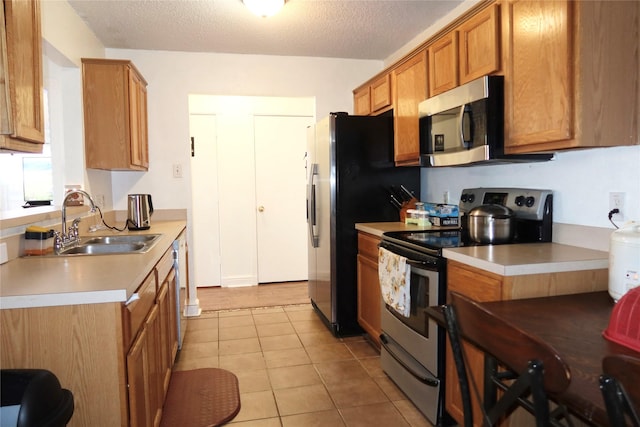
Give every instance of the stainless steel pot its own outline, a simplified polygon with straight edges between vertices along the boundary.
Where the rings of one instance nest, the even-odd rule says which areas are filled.
[[[485,244],[492,244],[507,243],[512,240],[515,233],[515,223],[513,211],[507,207],[495,204],[487,204],[478,206],[470,210],[468,216],[468,225],[470,238],[477,242]]]

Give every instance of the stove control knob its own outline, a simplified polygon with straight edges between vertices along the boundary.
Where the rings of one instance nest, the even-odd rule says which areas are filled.
[[[475,199],[475,195],[474,194],[470,194],[467,196],[467,200],[469,203],[473,203]]]
[[[535,198],[533,196],[529,196],[528,198],[527,196],[525,203],[527,207],[531,207],[533,206],[535,202]]]
[[[466,203],[467,201],[467,194],[465,193],[464,192],[461,196],[461,202]]]
[[[525,197],[521,195],[515,198],[515,204],[518,206],[523,206],[525,202]]]

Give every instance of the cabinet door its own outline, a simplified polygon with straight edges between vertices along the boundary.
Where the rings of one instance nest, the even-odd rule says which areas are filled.
[[[394,70],[392,76],[393,86],[395,90],[394,107],[394,158],[397,166],[410,166],[419,164],[420,150],[418,104],[427,97],[427,60],[425,51],[421,51]]]
[[[158,304],[160,312],[160,319],[159,323],[160,331],[159,335],[160,371],[163,393],[163,401],[168,388],[173,363],[177,350],[177,333],[175,297],[175,271],[172,269],[166,279],[163,283],[158,294]]]
[[[540,1],[514,0],[507,3],[507,36],[505,42],[505,151],[511,153],[524,151],[520,148],[532,144],[572,139],[573,135],[574,113],[574,77],[572,39],[573,2],[563,1]]]
[[[358,321],[360,325],[369,335],[372,340],[380,347],[379,337],[381,333],[381,294],[378,276],[378,261],[358,254],[357,260]]]
[[[390,106],[392,104],[391,89],[391,78],[390,74],[386,74],[371,84],[370,89],[371,111],[375,113]]]
[[[113,170],[148,170],[147,115],[146,82],[130,61],[124,60],[98,59],[83,58],[83,90],[84,112],[85,148],[86,168]]]
[[[460,85],[475,79],[498,71],[500,67],[499,40],[499,6],[494,4],[466,21],[458,27],[459,43],[459,73]]]
[[[144,427],[151,426],[151,416],[149,386],[149,368],[147,338],[147,330],[143,327],[127,355],[127,373],[128,389],[129,411],[129,423],[131,427]]]
[[[429,64],[429,96],[433,96],[451,89],[458,86],[458,35],[457,31],[452,31],[438,40],[428,48]]]
[[[358,90],[354,92],[354,115],[369,115],[371,112],[371,107],[370,86],[367,86]]]
[[[148,168],[148,148],[147,125],[147,117],[146,86],[134,70],[129,69],[129,103],[130,125],[130,144],[131,164],[143,168]]]
[[[145,324],[145,328],[147,332],[146,348],[149,370],[148,389],[150,409],[150,417],[151,425],[155,427],[159,426],[161,418],[164,399],[163,378],[162,365],[160,345],[161,320],[159,316],[159,306],[155,304],[148,316]]]
[[[494,301],[501,300],[503,281],[497,276],[483,274],[478,270],[471,267],[467,268],[459,264],[449,262],[447,269],[447,290],[456,291],[477,301]],[[463,421],[463,409],[458,377],[455,366],[448,337],[446,338],[445,375],[447,385],[445,394],[445,406],[450,415],[462,425]],[[483,385],[484,353],[473,345],[463,342],[466,361],[474,378],[469,381],[474,381],[481,391]],[[474,425],[482,426],[481,411],[476,399],[472,398],[472,403],[474,418]]]
[[[41,28],[40,4],[38,0],[28,1],[4,0],[6,35],[7,74],[9,82],[9,97],[11,108],[11,135],[0,135],[0,148],[28,152],[41,152],[44,141],[44,127]]]

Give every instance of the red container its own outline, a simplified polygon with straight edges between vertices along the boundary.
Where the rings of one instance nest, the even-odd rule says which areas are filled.
[[[640,287],[636,287],[628,291],[615,305],[610,318],[608,327],[603,333],[604,337],[609,340],[634,350],[640,352]]]

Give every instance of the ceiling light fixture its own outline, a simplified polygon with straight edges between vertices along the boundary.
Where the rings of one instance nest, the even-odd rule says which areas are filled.
[[[283,6],[286,0],[242,0],[245,5],[250,11],[256,15],[263,17],[267,17],[275,15]]]

